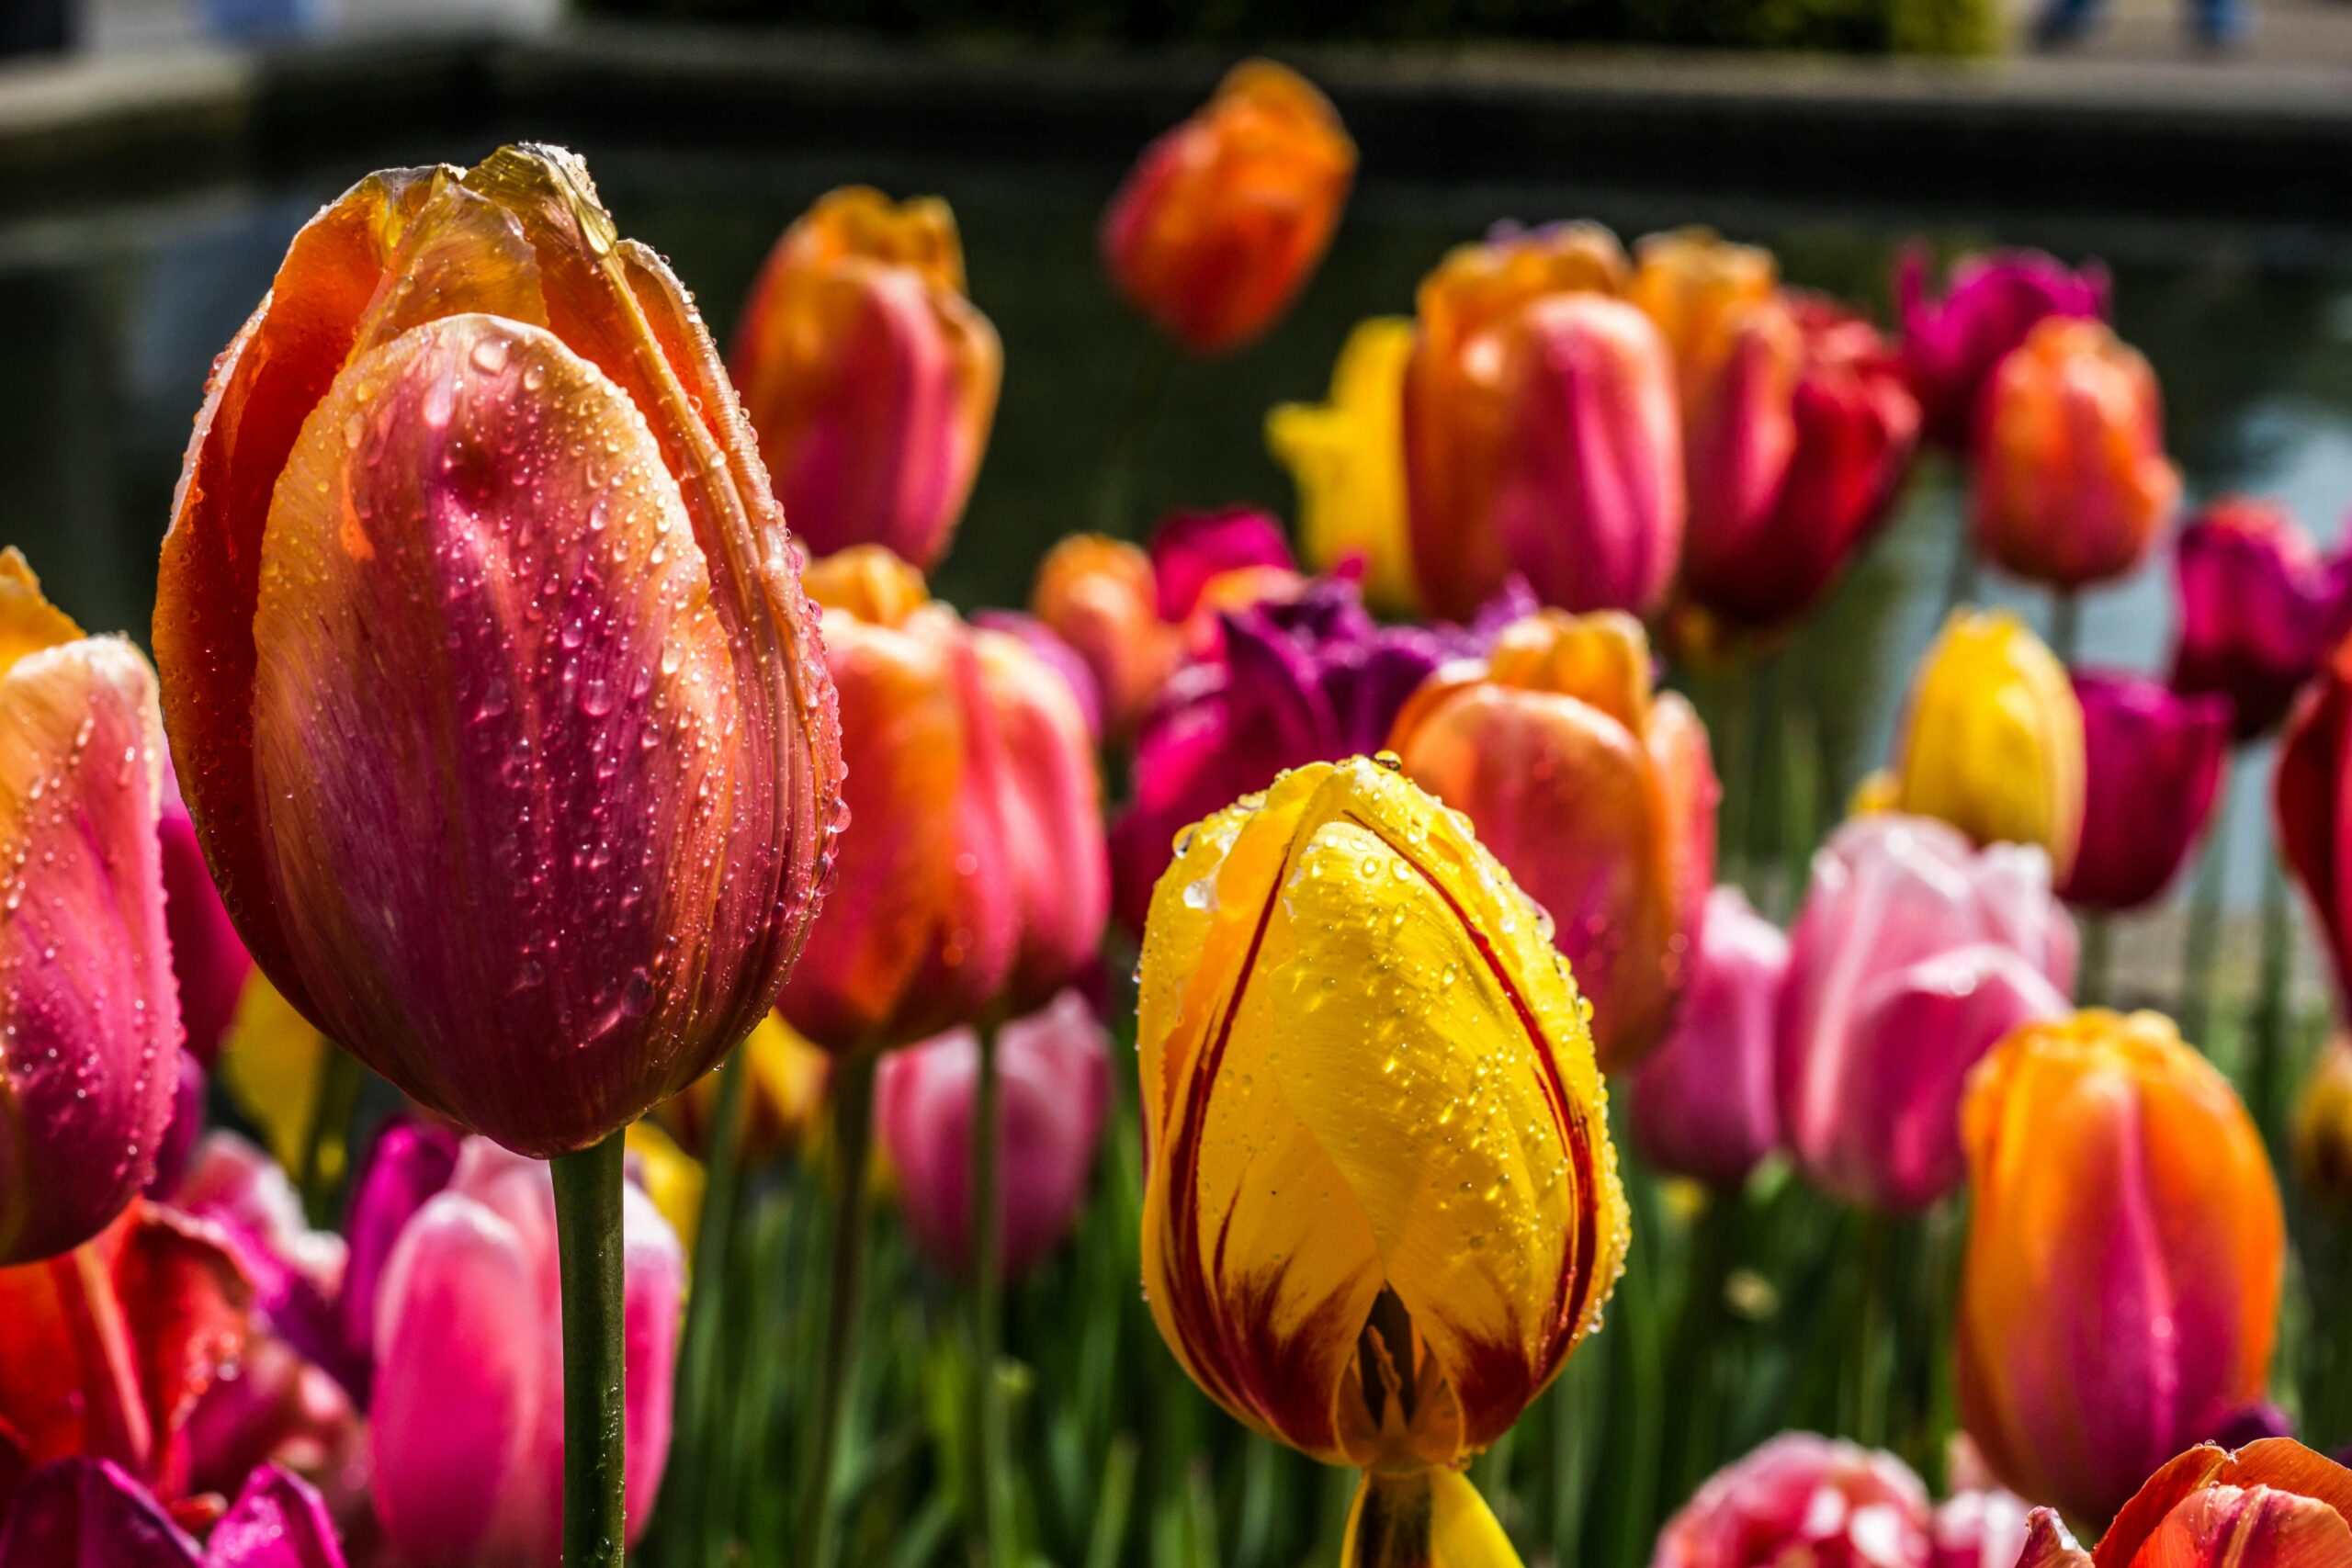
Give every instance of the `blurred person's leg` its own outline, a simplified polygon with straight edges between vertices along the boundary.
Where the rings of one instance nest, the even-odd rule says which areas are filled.
[[[2033,39],[2038,45],[2046,46],[2071,42],[2082,37],[2095,21],[2104,0],[2045,0],[2033,27]],[[2191,0],[2191,4],[2201,4],[2203,0]]]
[[[2206,44],[2227,45],[2242,40],[2251,29],[2253,19],[2252,0],[2188,0],[2190,24],[2197,37]]]

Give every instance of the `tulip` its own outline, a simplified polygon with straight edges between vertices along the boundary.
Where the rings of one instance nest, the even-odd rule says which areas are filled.
[[[1778,291],[1778,263],[1768,249],[1724,242],[1709,230],[1692,227],[1646,236],[1637,243],[1634,270],[1625,288],[1626,297],[1653,319],[1670,347],[1679,395],[1688,419],[1732,352],[1733,326],[1754,308],[1772,303]]]
[[[387,1262],[375,1319],[377,1375],[369,1409],[377,1514],[389,1543],[410,1568],[469,1568],[482,1562],[555,1568],[560,1560],[564,1369],[560,1343],[555,1200],[546,1168],[472,1138],[461,1148],[450,1183],[410,1219]],[[684,1268],[679,1242],[639,1190],[624,1187],[626,1516],[633,1542],[658,1491],[669,1445],[671,1398]]]
[[[786,532],[732,390],[684,290],[650,249],[618,238],[578,160],[555,149],[507,148],[474,169],[394,170],[362,181],[299,232],[267,297],[218,363],[187,457],[160,576],[154,637],[178,773],[227,906],[257,964],[298,1010],[417,1102],[523,1153],[583,1150],[704,1073],[764,1015],[800,942],[839,800],[834,709]]]
[[[2023,1500],[2005,1489],[1995,1486],[1984,1489],[1959,1491],[1937,1507],[1930,1520],[1929,1568],[2016,1568],[2030,1534],[2030,1509]]]
[[[144,660],[123,637],[89,637],[46,601],[23,557],[12,547],[0,552],[0,1266],[63,1254],[98,1234],[148,1183],[173,1113],[181,1026],[165,922],[165,887],[158,834],[163,751],[154,677]]]
[[[1101,687],[1090,666],[1072,647],[1034,615],[1023,612],[982,608],[972,616],[974,626],[1015,637],[1064,681],[1077,703],[1091,739],[1099,745],[1104,739],[1106,717]]]
[[[2098,321],[2052,316],[2034,326],[2017,348],[1999,362],[1985,388],[1977,421],[1973,464],[1974,525],[1980,545],[2003,569],[2066,591],[2124,575],[2140,564],[2172,517],[2181,489],[2178,472],[2164,455],[2158,384],[2146,361]]]
[[[1725,885],[1710,894],[1696,943],[1691,976],[1680,1015],[1663,1045],[1638,1066],[1633,1078],[1632,1131],[1644,1158],[1661,1169],[1723,1188],[1737,1188],[1781,1141],[1773,1077],[1775,1013],[1791,952],[1786,936],[1757,913],[1738,888]]]
[[[2054,1512],[2035,1509],[2032,1539],[2018,1560],[2018,1568],[2230,1568],[2352,1562],[2352,1471],[2283,1436],[2252,1442],[2233,1452],[2211,1443],[2189,1449],[2147,1479],[2090,1553],[2075,1546]]]
[[[1039,622],[1069,647],[1090,670],[1101,697],[1105,735],[1121,739],[1130,736],[1159,694],[1182,654],[1178,636],[1159,619],[1158,589],[1150,557],[1136,545],[1098,535],[1073,535],[1057,543],[1039,564],[1032,588],[1031,611]]]
[[[2036,848],[2004,844],[1973,851],[1960,834],[1934,820],[1886,814],[1856,818],[1838,829],[1815,857],[1810,883],[1792,935],[1789,971],[1780,1001],[1776,1080],[1783,1135],[1801,1170],[1819,1188],[1845,1201],[1893,1213],[1923,1209],[1954,1188],[1964,1172],[1959,1113],[1969,1072],[1983,1056],[2020,1024],[2063,1015],[2073,983],[2077,948],[2072,921],[2052,896],[2047,858]]]
[[[2352,1037],[2340,1032],[2331,1038],[2300,1095],[2293,1121],[2292,1145],[2297,1174],[2303,1191],[2334,1210],[2352,1213]]]
[[[1430,1543],[1476,1536],[1483,1553],[1461,1561],[1514,1562],[1499,1530],[1456,1469],[1504,1433],[1596,1321],[1623,1258],[1628,1222],[1582,1005],[1541,915],[1457,817],[1385,766],[1357,759],[1300,768],[1197,826],[1154,894],[1140,967],[1139,1067],[1148,1166],[1142,1242],[1147,1300],[1162,1337],[1202,1389],[1242,1423],[1326,1462],[1366,1469],[1340,1559],[1351,1563],[1429,1562]]]
[[[2259,1134],[2226,1080],[2160,1016],[2092,1010],[2019,1030],[1978,1069],[1966,1097],[1962,1123],[1973,1195],[1956,1326],[1959,1401],[1963,1423],[1996,1474],[2023,1496],[2089,1521],[2108,1518],[2162,1461],[2264,1391],[2280,1299],[2284,1240],[2280,1199]]]
[[[1712,1476],[1663,1529],[1652,1556],[1650,1568],[1751,1568],[1754,1564],[1805,1562],[1823,1568],[1928,1568],[1931,1512],[1927,1490],[1917,1475],[1894,1454],[1805,1432],[1783,1432]]]
[[[0,1568],[62,1568],[68,1563],[107,1568],[345,1568],[346,1559],[323,1501],[307,1483],[279,1469],[255,1471],[202,1547],[190,1538],[135,1478],[107,1461],[74,1458],[47,1466],[29,1478],[0,1533]]]
[[[2273,781],[2275,829],[2283,861],[2301,885],[2316,915],[2334,965],[2340,995],[2352,996],[2352,879],[2345,874],[2346,857],[2352,850],[2341,829],[2346,796],[2352,784],[2352,640],[2331,654],[2313,686],[2295,710],[2281,739]]]
[[[1457,660],[1423,684],[1399,714],[1388,739],[1409,778],[1471,818],[1484,843],[1558,924],[1557,941],[1593,1010],[1591,1032],[1604,1071],[1628,1068],[1662,1041],[1684,989],[1713,876],[1713,813],[1718,792],[1703,726],[1680,694],[1652,692],[1650,652],[1638,623],[1615,612],[1577,617],[1548,610],[1506,626],[1483,660]]]
[[[1914,673],[1892,769],[1864,784],[1867,805],[1944,819],[1981,843],[2010,841],[2041,846],[2062,877],[2071,866],[2082,836],[2086,783],[2083,714],[2064,666],[2021,621],[2006,613],[1962,610],[1954,612]]]
[[[2231,709],[2221,696],[2177,695],[2162,683],[2130,675],[2076,671],[2072,683],[2084,717],[2086,802],[2079,849],[2059,891],[2069,901],[2109,911],[2137,908],[2157,897],[2171,882],[2209,818],[2217,794],[2230,739]]]
[[[996,1044],[1001,1158],[998,1275],[1010,1280],[1034,1268],[1070,1231],[1083,1199],[1109,1100],[1109,1057],[1104,1030],[1078,994],[1065,990],[1043,1010],[1004,1025]],[[889,1055],[880,1065],[876,1085],[877,1134],[895,1173],[899,1204],[914,1239],[941,1269],[961,1279],[972,1271],[971,1145],[979,1043],[970,1029],[959,1029]]]
[[[1896,286],[1905,370],[1925,414],[1925,435],[1955,454],[1966,452],[1984,389],[2000,362],[2047,317],[2100,320],[2108,314],[2109,281],[2104,267],[2094,261],[2077,273],[2039,251],[1993,251],[1965,256],[1951,269],[1941,299],[1928,297],[1928,260],[1917,247],[1907,247],[1897,268]]]
[[[846,186],[823,196],[783,233],[756,279],[729,355],[729,366],[786,516],[808,548],[825,555],[859,544],[878,544],[926,570],[946,552],[986,449],[1001,379],[1002,352],[993,327],[967,298],[962,250],[952,211],[936,197],[895,203],[870,186]]]
[[[174,1088],[170,1118],[156,1150],[154,1168],[141,1193],[150,1198],[166,1201],[176,1189],[187,1168],[187,1162],[204,1129],[208,1080],[203,1065],[193,1052],[184,1051],[176,1055],[177,1080]]]
[[[2211,504],[2181,530],[2175,551],[2178,593],[2177,634],[2171,681],[2183,693],[2222,694],[2233,705],[2236,738],[2248,740],[2274,729],[2286,715],[2295,696],[2352,626],[2352,553],[2323,558],[2282,505],[2229,497]]]
[[[1440,615],[1464,616],[1506,584],[1515,563],[1496,517],[1505,470],[1517,469],[1523,483],[1539,461],[1542,433],[1527,431],[1512,396],[1550,387],[1556,394],[1556,364],[1535,342],[1515,350],[1531,306],[1554,295],[1582,292],[1613,295],[1623,286],[1627,263],[1613,235],[1593,224],[1562,224],[1529,231],[1502,226],[1482,244],[1457,247],[1419,286],[1415,343],[1405,373],[1402,410],[1412,570],[1423,605]],[[1641,420],[1628,408],[1608,410],[1600,429],[1612,439],[1641,428]],[[1623,439],[1630,462],[1635,445]],[[1648,356],[1655,342],[1634,352]],[[1563,441],[1577,432],[1555,431]]]
[[[1228,73],[1207,105],[1148,146],[1102,215],[1100,240],[1104,265],[1123,297],[1192,354],[1213,356],[1237,350],[1261,336],[1286,310],[1329,246],[1353,177],[1357,153],[1328,100],[1302,76],[1263,59],[1246,61]]]
[[[822,1049],[793,1030],[780,1015],[771,1014],[741,1046],[747,1071],[740,1132],[739,1156],[746,1165],[758,1166],[798,1149],[813,1135],[823,1109],[830,1073],[830,1058]],[[706,1157],[713,1145],[718,1098],[718,1075],[711,1075],[657,1109],[656,1116],[687,1153]]]
[[[1351,332],[1335,364],[1327,404],[1280,404],[1267,416],[1266,435],[1270,451],[1290,471],[1298,494],[1303,554],[1316,572],[1356,571],[1369,605],[1385,614],[1412,615],[1419,609],[1410,551],[1402,442],[1403,383],[1414,342],[1414,323],[1400,317],[1368,318]]]
[[[217,1056],[252,969],[252,963],[207,868],[194,823],[166,759],[159,826],[166,925],[187,1048],[200,1066],[209,1066]]]

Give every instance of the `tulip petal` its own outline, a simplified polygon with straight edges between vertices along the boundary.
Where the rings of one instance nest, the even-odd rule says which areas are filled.
[[[345,1568],[345,1560],[336,1532],[322,1497],[308,1483],[273,1464],[255,1470],[229,1512],[214,1529],[207,1543],[206,1568]]]
[[[675,1365],[686,1279],[686,1260],[679,1236],[643,1190],[631,1183],[623,1189],[624,1357],[627,1372],[624,1388],[625,1517],[627,1538],[633,1542],[652,1515],[671,1447]]]
[[[202,1568],[198,1547],[172,1521],[144,1487],[110,1461],[69,1457],[32,1473],[22,1488],[0,1534],[0,1568]]]
[[[2048,1507],[2037,1507],[2030,1515],[2028,1537],[2017,1561],[2016,1568],[2092,1568],[2093,1559],[2075,1543],[2057,1512]]]

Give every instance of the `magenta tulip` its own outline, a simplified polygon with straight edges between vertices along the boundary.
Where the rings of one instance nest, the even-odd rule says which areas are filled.
[[[1757,913],[1739,889],[1725,885],[1712,892],[1701,929],[1694,971],[1679,1020],[1663,1045],[1637,1067],[1633,1081],[1632,1129],[1643,1155],[1662,1169],[1724,1187],[1737,1187],[1779,1142],[1779,1114],[1774,1088],[1774,1019],[1791,950],[1786,936]]]
[[[218,1054],[253,965],[206,865],[197,830],[178,787],[176,775],[166,766],[159,824],[165,902],[164,910],[187,1050],[208,1067]]]
[[[1981,1489],[1959,1491],[1936,1508],[1930,1522],[1929,1568],[2016,1568],[2030,1532],[2030,1506],[2014,1494],[1989,1482]]]
[[[1930,1506],[1925,1486],[1912,1471],[1894,1455],[1807,1432],[1783,1432],[1711,1477],[1664,1528],[1651,1559],[1652,1568],[1755,1568],[1760,1564],[1808,1564],[1812,1568],[1925,1568],[1930,1557]]]
[[[1279,520],[1262,511],[1242,505],[1216,511],[1175,513],[1159,522],[1148,543],[1161,621],[1172,625],[1184,624],[1207,599],[1224,594],[1216,581],[1234,571],[1269,574],[1278,579],[1296,576],[1296,564]],[[1219,606],[1238,609],[1238,603]]]
[[[1958,1111],[1969,1068],[2018,1024],[2064,1013],[2077,955],[2073,922],[2052,895],[2048,858],[2036,847],[1997,843],[1977,851],[1955,829],[1928,819],[1892,814],[1860,818],[1840,828],[1815,857],[1810,886],[1792,935],[1791,963],[1778,1016],[1776,1080],[1784,1135],[1800,1168],[1819,1188],[1846,1201],[1894,1213],[1922,1209],[1956,1186],[1964,1169]]]
[[[2177,546],[2178,628],[2171,682],[2182,693],[2222,694],[2233,703],[2236,737],[2248,739],[2274,729],[2328,652],[2352,626],[2352,552],[2342,550],[2324,558],[2282,505],[2229,497],[2210,505],[2181,530]]]
[[[1109,1100],[1108,1052],[1104,1028],[1077,993],[1065,990],[1042,1010],[1003,1026],[998,1039],[1001,1172],[1000,1269],[1004,1278],[1016,1277],[1036,1264],[1067,1235],[1082,1202]],[[978,1041],[969,1030],[960,1029],[885,1056],[876,1084],[876,1129],[897,1175],[899,1207],[916,1241],[939,1268],[960,1278],[969,1271],[971,1246],[970,1145],[978,1054]]]
[[[2156,898],[2171,882],[2211,815],[2230,743],[2231,705],[2219,695],[2179,695],[2160,682],[2132,675],[2076,671],[2072,683],[2083,711],[2086,784],[2084,826],[2077,853],[2059,890],[2073,903],[2108,910],[2132,909]]]
[[[202,1546],[186,1533],[148,1491],[120,1467],[102,1460],[71,1458],[48,1465],[29,1477],[0,1532],[0,1568],[345,1568],[345,1557],[320,1495],[298,1478],[273,1468],[255,1472]]]
[[[2048,316],[2105,317],[2109,300],[2109,276],[2096,261],[2076,273],[2041,252],[1994,251],[1965,257],[1952,268],[1941,299],[1927,297],[1928,259],[1916,248],[1904,252],[1896,279],[1905,373],[1923,408],[1928,439],[1957,454],[1969,446],[1976,405],[1996,366],[2039,321]]]

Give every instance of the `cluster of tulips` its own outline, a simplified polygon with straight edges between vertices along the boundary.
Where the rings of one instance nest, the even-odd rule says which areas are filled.
[[[1266,437],[1297,481],[1298,529],[1247,506],[1064,539],[1038,564],[1028,606],[964,616],[926,590],[981,468],[1004,365],[944,203],[837,190],[784,233],[723,355],[663,259],[618,233],[575,157],[524,145],[478,164],[376,174],[311,219],[209,380],[164,544],[152,649],[80,631],[10,550],[0,578],[0,1568],[526,1568],[616,1563],[659,1513],[678,1395],[771,1358],[720,1295],[753,1169],[789,1156],[831,1203],[821,1278],[768,1280],[822,1319],[800,1473],[763,1476],[806,1568],[834,1563],[878,1190],[935,1274],[962,1283],[972,1448],[954,1505],[975,1562],[1028,1562],[1004,1351],[1004,1286],[1066,1246],[1108,1129],[1139,1140],[1132,1258],[1173,1363],[1250,1432],[1361,1475],[1337,1545],[1349,1568],[1514,1565],[1513,1523],[1466,1475],[1558,1378],[1646,1247],[1737,1236],[1786,1174],[1901,1250],[1953,1231],[1954,1266],[1910,1302],[1875,1253],[1838,1265],[1856,1296],[1846,1437],[1781,1434],[1693,1490],[1655,1537],[1655,1568],[2352,1568],[2352,1473],[2302,1443],[2352,1440],[2352,1335],[2321,1287],[2324,1386],[2270,1403],[2290,1245],[2269,1145],[2292,1146],[2313,1202],[2352,1209],[2352,1046],[2332,1046],[2288,1116],[2289,1029],[2256,1041],[2249,1103],[2166,1016],[2077,1008],[2078,927],[2160,897],[2204,830],[2233,747],[2278,728],[2278,840],[2352,987],[2352,562],[2323,557],[2278,508],[2229,499],[2182,527],[2150,368],[2106,325],[2106,278],[2021,253],[1966,260],[1937,299],[1907,262],[1897,333],[1781,282],[1770,253],[1684,230],[1633,245],[1589,223],[1503,229],[1440,260],[1414,304],[1349,336],[1325,403],[1274,408]],[[1892,756],[1812,859],[1785,932],[1718,872],[1716,761],[1679,674],[1768,660],[1871,540],[1927,446],[1964,465],[1973,556],[2053,591],[2053,635],[1958,604],[1914,676]],[[1231,354],[1274,326],[1335,235],[1356,158],[1332,106],[1288,69],[1253,61],[1142,156],[1101,227],[1113,284],[1182,351]],[[2067,668],[2077,592],[2136,570],[2168,538],[2179,574],[2178,653],[2167,678]],[[1720,1257],[1675,1305],[1677,1402],[1632,1414],[1683,1456],[1737,1371],[1709,1325],[1763,1285]],[[1913,1468],[1958,1425],[1940,1503]],[[1114,1515],[1091,1560],[1127,1553]]]

